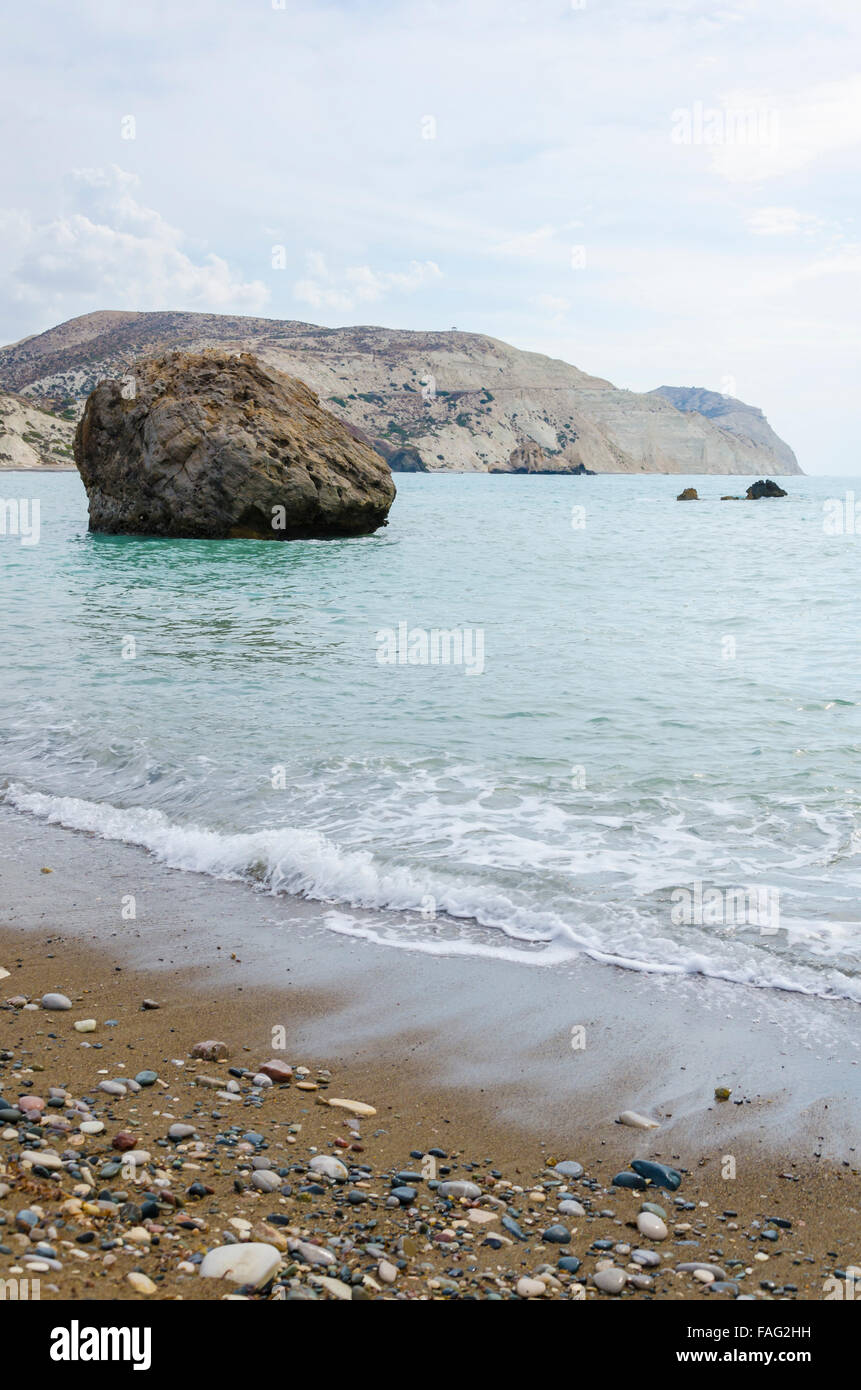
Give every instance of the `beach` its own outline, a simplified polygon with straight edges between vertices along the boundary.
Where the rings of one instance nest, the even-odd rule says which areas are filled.
[[[546,969],[390,950],[320,930],[318,906],[306,904],[307,923],[278,931],[279,899],[235,884],[171,871],[134,848],[43,825],[3,809],[1,964],[10,971],[1,988],[0,1045],[5,1053],[3,1100],[63,1087],[66,1107],[44,1108],[26,1133],[2,1130],[2,1210],[16,1234],[0,1276],[20,1279],[22,1248],[50,1245],[59,1268],[39,1269],[43,1297],[456,1297],[821,1299],[854,1269],[861,1190],[853,1132],[860,1083],[847,1006],[722,986],[693,980],[656,992],[634,973],[580,961],[564,978]],[[283,1262],[259,1290],[197,1275],[202,1256],[232,1239],[276,1244]],[[612,1187],[634,1158],[665,1164],[682,1174],[677,1191]],[[131,1181],[97,1175],[119,1155],[111,1143],[120,1131],[149,1156]],[[85,1154],[93,1188],[56,1224],[62,1205],[87,1187],[38,1165],[39,1144],[78,1172]],[[49,1121],[86,1095],[99,1135],[52,1132]],[[477,1195],[442,1199],[421,1172],[432,1149],[451,1171],[432,1180],[474,1182]],[[369,1166],[342,1181],[316,1176],[307,1167],[315,1153]],[[128,1097],[99,1092],[100,1081],[145,1072],[159,1079]],[[131,874],[138,888],[139,920],[118,925],[116,903]],[[256,1069],[275,1058],[295,1070],[290,1082],[255,1088]],[[643,1202],[663,1210],[666,1235],[654,1241],[636,1229]],[[283,1170],[270,1193],[253,1187],[254,1158]],[[196,1043],[222,1041],[229,1055],[209,1062],[191,1057]],[[603,1264],[625,1273],[620,1294],[594,1284]],[[374,1116],[356,1118],[326,1102],[334,1096],[373,1107]],[[411,1175],[414,1194],[403,1206],[388,1195],[399,1173]],[[21,1006],[60,991],[72,1006],[60,1012]],[[625,1110],[657,1120],[651,1131],[616,1123]],[[23,1233],[15,1213],[24,1201],[44,1215]],[[284,1241],[328,1250],[307,1265]],[[138,1193],[171,1194],[144,1218]],[[696,1275],[679,1264],[711,1265],[715,1292]],[[225,1101],[199,1077],[239,1088]],[[184,1142],[166,1138],[176,1123],[194,1127]],[[583,1169],[578,1179],[553,1174],[557,1162]],[[128,1279],[135,1272],[153,1284],[144,1295]],[[270,1160],[245,1140],[245,1131],[260,1137]],[[82,1019],[95,1019],[93,1033],[73,1029]],[[572,1030],[582,1027],[586,1044],[572,1046]],[[502,1225],[503,1215],[518,1225],[522,1240]],[[194,1181],[213,1191],[189,1196]]]

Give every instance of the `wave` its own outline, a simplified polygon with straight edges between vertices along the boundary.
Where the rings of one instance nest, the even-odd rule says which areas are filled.
[[[557,913],[515,902],[491,885],[446,881],[445,875],[378,863],[371,851],[344,849],[315,829],[289,826],[244,833],[226,833],[194,824],[180,825],[155,808],[124,807],[74,797],[47,795],[12,782],[3,793],[4,802],[17,811],[69,829],[143,848],[160,862],[172,868],[250,884],[257,889],[375,914],[366,920],[335,910],[323,915],[324,926],[338,934],[357,936],[379,945],[436,954],[481,956],[543,966],[560,965],[582,953],[599,962],[639,972],[671,976],[700,975],[742,985],[861,1003],[861,982],[838,970],[815,970],[734,940],[733,951],[699,950],[654,931],[655,923],[641,918],[636,935],[624,929],[613,946],[605,918],[599,931],[586,923],[571,924]]]

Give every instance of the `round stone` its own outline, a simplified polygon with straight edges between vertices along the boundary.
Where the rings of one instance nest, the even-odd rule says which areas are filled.
[[[650,1212],[643,1211],[638,1214],[637,1221],[637,1226],[639,1233],[647,1238],[659,1241],[666,1239],[669,1232],[664,1221]]]
[[[59,993],[48,993],[42,996],[41,1003],[42,1008],[47,1010],[62,1011],[68,1010],[72,1008],[72,1004],[68,997]]]

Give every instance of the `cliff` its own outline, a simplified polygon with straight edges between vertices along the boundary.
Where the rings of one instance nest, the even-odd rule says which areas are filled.
[[[140,356],[175,349],[197,352],[210,347],[252,352],[263,362],[307,383],[325,406],[399,468],[415,471],[517,471],[523,448],[538,447],[546,460],[540,471],[778,474],[800,471],[790,449],[773,435],[761,439],[732,427],[732,420],[677,406],[660,393],[639,394],[620,389],[565,362],[518,349],[491,337],[457,331],[420,332],[369,327],[327,329],[304,323],[222,315],[101,311],[78,318],[0,350],[0,386],[57,409],[81,409],[85,397],[104,377],[121,377]]]

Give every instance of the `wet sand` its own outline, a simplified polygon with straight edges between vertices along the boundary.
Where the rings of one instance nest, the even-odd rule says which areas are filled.
[[[688,1257],[720,1264],[742,1292],[759,1297],[822,1298],[825,1279],[861,1260],[861,1191],[856,1150],[859,1078],[850,1007],[690,979],[663,981],[582,961],[558,971],[472,957],[430,956],[341,937],[322,927],[324,908],[256,894],[247,887],[167,870],[132,848],[57,829],[0,810],[2,918],[0,1000],[62,991],[74,1005],[62,1014],[9,1006],[0,1011],[4,1097],[64,1086],[69,1098],[90,1097],[106,1129],[84,1142],[95,1172],[110,1159],[112,1137],[131,1120],[136,1142],[154,1156],[140,1183],[153,1182],[170,1122],[190,1116],[209,1155],[200,1165],[212,1194],[188,1198],[188,1171],[168,1168],[174,1221],[133,1265],[116,1214],[75,1213],[123,1253],[105,1267],[104,1254],[40,1275],[64,1296],[85,1286],[89,1297],[137,1296],[126,1280],[132,1267],[153,1276],[158,1296],[209,1297],[225,1286],[178,1267],[217,1245],[232,1218],[258,1225],[280,1211],[287,1240],[349,1234],[343,1273],[372,1280],[358,1297],[512,1296],[519,1279],[576,1254],[582,1269],[552,1276],[545,1297],[607,1297],[591,1281],[603,1258],[634,1271],[625,1247],[650,1246],[661,1258],[653,1285],[626,1285],[623,1298],[719,1298],[674,1267]],[[355,1142],[343,1116],[322,1102],[334,1094],[372,1104],[377,1115],[361,1123],[361,1148],[372,1195],[351,1210],[338,1183],[308,1195],[305,1169],[290,1174],[291,1195],[266,1196],[248,1187],[252,1155],[217,1141],[233,1123],[261,1132],[288,1168]],[[447,1203],[422,1182],[414,1211],[385,1205],[392,1174],[413,1168],[434,1147],[448,1154],[453,1177],[477,1181],[480,1201]],[[678,1193],[611,1190],[611,1178],[634,1158],[655,1159],[683,1171]],[[485,1227],[468,1210],[495,1210],[493,1198],[518,1220],[526,1240],[483,1245]],[[311,1069],[307,1082],[256,1092],[250,1077],[273,1056]],[[554,1160],[578,1160],[586,1174],[564,1185],[587,1213],[582,1218],[557,1216],[558,1179],[547,1171]],[[95,1090],[102,1076],[133,1075],[143,1067],[158,1072],[158,1085],[117,1101]],[[634,1227],[643,1199],[656,1202],[667,1212],[668,1238],[651,1244]],[[220,1102],[193,1077],[242,1067],[239,1101]],[[296,1272],[278,1275],[288,1296],[331,1296],[300,1261]],[[19,1142],[0,1142],[9,1192],[0,1207],[15,1217],[17,1185],[33,1178],[9,1160]],[[215,1064],[193,1062],[189,1049],[203,1037],[223,1040],[231,1058]],[[381,1283],[366,1244],[404,1262],[391,1286]],[[660,1128],[645,1132],[615,1123],[625,1109],[657,1119]],[[540,1239],[546,1224],[568,1222],[570,1241],[559,1247]],[[97,1032],[81,1036],[72,1025],[95,1017]],[[122,903],[134,895],[137,918],[123,921]],[[592,1248],[596,1239],[623,1245],[622,1253]],[[183,1208],[206,1230],[182,1225]],[[717,1086],[730,1087],[730,1101],[715,1100]],[[455,1240],[436,1238],[455,1223]]]

